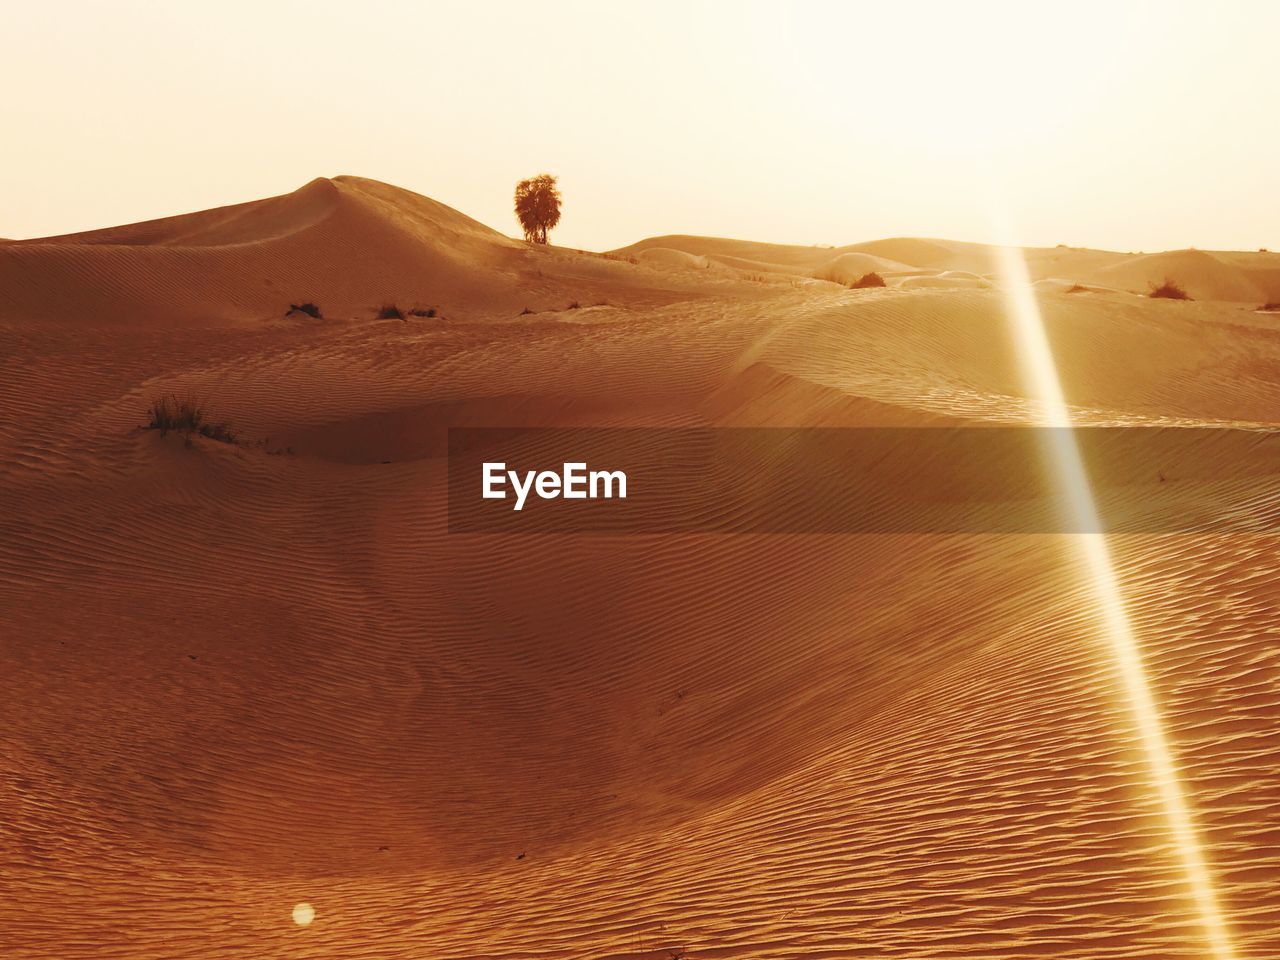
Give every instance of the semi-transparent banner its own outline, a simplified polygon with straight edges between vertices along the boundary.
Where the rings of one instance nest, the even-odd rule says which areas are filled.
[[[452,532],[547,533],[775,532],[780,533],[1076,533],[1272,532],[1280,529],[1280,432],[1231,428],[1125,427],[1092,428],[948,427],[944,428],[452,428],[449,432],[449,527]],[[1083,490],[1056,470],[1064,444],[1075,444],[1085,468],[1089,487]],[[1096,507],[1096,523],[1081,505],[1083,496]]]

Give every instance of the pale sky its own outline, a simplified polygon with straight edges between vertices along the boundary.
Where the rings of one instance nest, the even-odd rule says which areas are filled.
[[[560,177],[565,212],[553,243],[605,250],[661,233],[691,233],[781,242],[839,244],[899,235],[986,239],[994,182],[1026,243],[1088,245],[1128,251],[1180,248],[1280,249],[1280,2],[1273,0],[948,1],[670,2],[287,2],[283,0],[48,2],[11,4],[0,37],[4,155],[0,163],[0,236],[23,238],[114,225],[289,192],[316,177],[355,173],[424,193],[514,236],[511,193],[517,179],[546,170]]]

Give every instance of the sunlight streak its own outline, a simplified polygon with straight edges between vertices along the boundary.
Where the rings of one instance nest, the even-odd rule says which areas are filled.
[[[1158,796],[1170,836],[1185,877],[1211,957],[1215,960],[1234,960],[1235,952],[1160,715],[1143,663],[1141,651],[1129,619],[1106,538],[1102,532],[1073,535],[1094,589],[1101,621]],[[999,270],[1028,397],[1039,405],[1040,426],[1071,428],[1072,422],[1022,251],[1012,245],[1013,237],[1006,231],[999,248]],[[1066,504],[1068,526],[1077,529],[1101,529],[1093,493],[1075,436],[1070,429],[1045,431],[1051,437],[1046,455]]]

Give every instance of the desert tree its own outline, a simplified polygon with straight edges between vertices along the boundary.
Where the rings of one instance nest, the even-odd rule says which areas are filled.
[[[561,197],[556,185],[556,178],[548,174],[542,174],[520,181],[515,188],[515,213],[521,224],[527,241],[545,245],[548,241],[548,232],[558,224],[561,214]]]

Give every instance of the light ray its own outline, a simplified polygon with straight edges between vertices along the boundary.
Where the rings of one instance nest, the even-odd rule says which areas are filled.
[[[1168,832],[1186,882],[1212,960],[1234,960],[1236,956],[1192,815],[1123,598],[1105,533],[1073,534],[1092,584],[1101,622],[1158,797]],[[1039,406],[1042,426],[1071,428],[1072,422],[1022,251],[1012,245],[1011,231],[1005,230],[999,249],[999,269],[1027,393]],[[1046,431],[1051,437],[1046,455],[1060,492],[1065,497],[1068,525],[1075,529],[1101,530],[1096,503],[1075,436],[1070,429]]]

